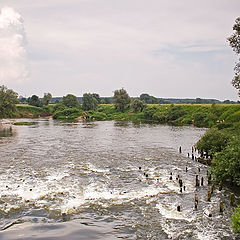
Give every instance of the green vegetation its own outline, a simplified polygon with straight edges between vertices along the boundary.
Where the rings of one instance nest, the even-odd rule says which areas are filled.
[[[79,101],[78,101],[77,97],[71,94],[67,94],[69,95],[64,96],[61,101],[61,102],[64,106],[72,108],[70,107],[77,107],[79,105]]]
[[[140,99],[136,98],[137,99],[133,99],[131,102],[131,106],[130,104],[131,110],[132,108],[134,112],[136,112],[141,111],[141,113],[146,106],[146,104],[142,101]]]
[[[225,132],[220,131],[216,128],[211,128],[211,129],[207,131],[201,139],[197,142],[196,147],[201,152],[206,154],[206,157],[210,157],[212,160],[214,154],[217,152],[221,152],[226,146],[229,139],[229,138],[228,134],[224,133]]]
[[[20,104],[16,105],[16,111],[12,117],[21,118],[30,118],[43,117],[52,115],[54,109],[53,105],[50,105],[42,107],[37,107],[24,104]]]
[[[84,94],[83,95],[82,102],[82,106],[83,110],[96,110],[97,107],[99,102],[101,101],[99,95],[97,94],[86,93]]]
[[[236,232],[240,232],[240,206],[238,206],[235,210],[235,211],[232,216],[232,224],[234,231],[234,232],[238,233]]]
[[[229,43],[235,53],[238,55],[240,54],[240,17],[238,17],[235,21],[233,28],[234,33],[228,38]],[[236,64],[234,69],[235,73],[234,77],[232,81],[233,86],[238,90],[239,97],[240,95],[240,59],[238,59],[238,61]]]
[[[52,98],[52,97],[51,93],[44,93],[44,96],[41,101],[43,106],[47,106],[50,102]]]
[[[52,98],[52,95],[49,93],[44,93],[44,96],[41,100],[37,95],[33,95],[27,99],[25,98],[20,98],[20,103],[27,103],[32,106],[38,107],[47,106],[50,102]]]
[[[21,125],[19,126],[25,125],[29,126],[34,125],[36,124],[33,122],[16,122],[12,125]]]
[[[126,90],[122,88],[123,89],[117,90],[115,90],[114,93],[113,100],[116,111],[117,110],[121,112],[123,112],[128,109],[130,105],[131,99],[128,94]]]
[[[155,97],[151,96],[148,94],[145,93],[140,95],[140,100],[146,103],[147,104],[158,104],[159,102],[159,100]]]
[[[0,86],[0,118],[13,117],[16,110],[16,108],[15,104],[18,103],[18,98],[17,100],[18,94],[12,90],[8,89],[4,86]]]

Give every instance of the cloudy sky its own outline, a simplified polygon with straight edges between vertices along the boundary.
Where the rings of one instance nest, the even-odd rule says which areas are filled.
[[[86,92],[95,92],[103,96],[112,96],[114,90],[124,87],[131,96],[138,96],[142,93],[147,93],[159,97],[196,98],[196,97],[238,100],[237,91],[231,86],[234,64],[237,58],[225,39],[232,34],[232,27],[236,18],[240,16],[240,0],[203,0],[199,1],[189,0],[73,0],[1,0],[0,5],[1,12],[0,19],[0,84],[13,89],[23,96],[35,94],[42,96],[46,91],[55,96],[62,96],[70,93],[80,96]]]

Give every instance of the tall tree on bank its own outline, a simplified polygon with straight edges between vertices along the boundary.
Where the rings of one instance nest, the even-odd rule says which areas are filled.
[[[82,106],[83,110],[95,110],[97,108],[98,104],[98,100],[96,98],[96,94],[86,93],[84,94],[83,95],[82,102]]]
[[[28,104],[32,106],[41,107],[42,107],[42,103],[40,99],[37,95],[33,95],[27,99]]]
[[[44,93],[44,97],[42,99],[42,105],[45,106],[49,104],[52,98],[52,97],[51,93]]]
[[[61,101],[64,106],[69,107],[75,107],[79,105],[79,102],[76,96],[71,94],[67,94],[69,95],[64,96]]]
[[[227,39],[234,52],[239,56],[240,52],[240,17],[239,17],[235,20],[235,24],[233,25],[233,29],[234,33]],[[240,59],[239,57],[238,61],[235,66],[234,71],[235,72],[234,77],[232,81],[232,85],[238,90],[238,94],[240,97]]]
[[[0,118],[9,117],[11,117],[16,110],[16,108],[15,104],[18,103],[18,94],[12,90],[8,89],[4,86],[0,86]]]
[[[131,99],[128,94],[126,90],[122,88],[123,89],[117,90],[115,90],[114,93],[113,100],[115,107],[115,109],[121,112],[122,112],[127,109],[128,109],[131,101]]]

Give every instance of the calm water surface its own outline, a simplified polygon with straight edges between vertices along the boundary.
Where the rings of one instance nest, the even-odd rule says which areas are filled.
[[[215,190],[211,202],[207,202],[206,167],[187,157],[187,153],[191,153],[191,146],[204,134],[205,129],[189,127],[177,127],[161,125],[135,124],[127,122],[117,122],[65,123],[48,119],[37,119],[35,126],[13,126],[11,130],[8,123],[0,125],[0,229],[0,239],[9,240],[17,239],[26,240],[45,240],[110,239],[204,239],[208,240],[223,239],[234,239],[229,224],[229,219],[233,210],[228,203],[228,190],[219,191]],[[204,176],[204,187],[195,188],[195,175]],[[181,193],[176,178],[178,174],[182,180],[186,190]],[[199,206],[198,211],[194,209],[194,193],[198,193]],[[219,213],[218,205],[220,200],[224,201],[224,214]],[[178,147],[182,145],[182,154],[178,153]],[[171,171],[173,175],[173,181],[169,180]],[[177,206],[181,206],[181,212],[177,212]]]

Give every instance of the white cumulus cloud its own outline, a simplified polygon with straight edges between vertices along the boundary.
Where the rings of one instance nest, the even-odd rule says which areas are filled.
[[[26,48],[26,41],[24,27],[23,19],[20,14],[13,9],[9,7],[5,7],[1,9],[0,16],[0,84],[17,83],[21,83],[25,81],[28,77],[29,71],[27,59]]]

